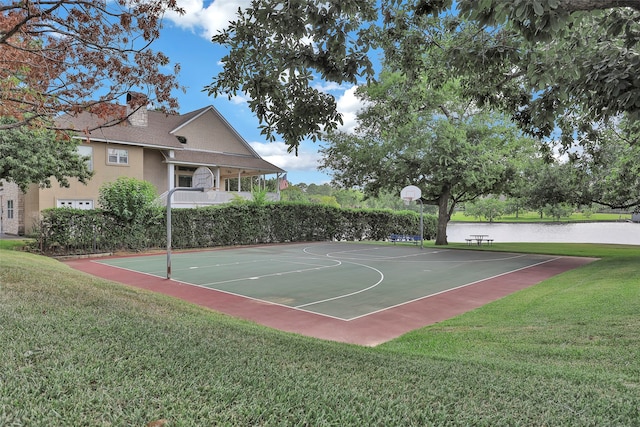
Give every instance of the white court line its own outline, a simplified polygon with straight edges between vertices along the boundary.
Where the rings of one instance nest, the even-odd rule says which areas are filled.
[[[526,266],[499,274],[486,278],[481,279],[465,284],[452,288],[443,290],[432,294],[417,298],[387,307],[361,315],[344,320],[349,321],[356,320],[367,316],[382,312],[398,307],[429,298],[455,290],[470,286],[474,284],[516,272],[540,265],[560,259],[562,257],[557,257],[534,264]]]
[[[298,261],[294,261],[290,258],[273,258],[242,262],[243,263],[237,262],[222,264],[216,264],[185,268],[177,269],[173,271],[183,271],[196,268],[200,269],[204,269],[214,267],[224,267],[237,265],[251,263],[263,263],[276,262],[292,264],[300,264],[305,266],[322,267],[334,267],[340,264],[329,265],[321,264],[314,264],[310,262]],[[305,260],[309,260],[309,258],[293,258],[296,259]],[[311,260],[318,260],[321,258],[311,258]],[[329,260],[332,261],[336,260]]]
[[[373,267],[353,262],[345,261],[343,262],[362,266],[372,269],[378,272],[382,277],[377,283],[362,290],[339,296],[297,306],[292,306],[229,291],[218,289],[203,285],[172,279],[173,281],[187,285],[199,287],[236,296],[295,310],[347,322],[358,319],[404,305],[468,286],[487,280],[554,261],[563,257],[558,257],[499,274],[491,277],[485,278],[472,282],[424,296],[377,310],[351,318],[345,318],[301,308],[311,305],[346,297],[364,292],[377,286],[383,281],[384,277],[383,273]],[[159,275],[140,271],[120,266],[98,261],[91,261],[97,263],[124,270],[160,278],[165,278],[164,275]],[[333,268],[341,265],[340,260],[331,260],[340,263],[335,265],[308,269],[309,271],[327,268]],[[270,274],[262,277],[293,273],[305,270],[296,270],[291,272]],[[526,256],[526,254],[502,258],[496,260],[500,260],[516,258]],[[323,255],[305,251],[308,247],[303,249],[304,253],[318,257]],[[255,276],[244,279],[236,279],[239,280],[256,280]],[[493,260],[476,260],[474,261],[463,261],[466,262],[495,261]],[[448,261],[439,261],[442,262],[450,262]],[[252,263],[253,261],[244,263]]]
[[[350,250],[329,252],[324,255],[329,258],[335,258],[339,256],[343,260],[373,261],[385,261],[408,262],[433,263],[452,263],[461,264],[466,263],[493,262],[502,261],[520,258],[527,256],[531,254],[517,254],[510,256],[504,256],[487,259],[446,260],[429,259],[411,260],[403,260],[402,258],[418,257],[424,255],[428,255],[454,251],[451,249],[440,249],[435,251],[423,252],[408,255],[396,256],[390,256],[368,257],[364,254],[363,257],[344,257],[339,254],[347,254],[351,252],[362,252],[362,249]],[[308,251],[314,247],[304,247],[302,251],[308,255],[319,256],[323,256],[323,253],[315,253]],[[366,251],[379,250],[384,248],[381,247],[374,247],[376,248],[364,249]]]
[[[366,288],[346,294],[317,301],[303,304],[294,307],[299,308],[305,307],[339,299],[344,298],[351,296],[367,291],[376,287],[383,282],[384,278],[384,274],[379,270],[371,266],[366,265],[347,261],[344,261],[347,263],[357,265],[374,270],[380,275],[380,279],[374,284]]]
[[[419,257],[425,255],[435,254],[450,251],[446,249],[434,251],[423,251],[419,253],[397,256],[368,256],[368,254],[364,254],[360,257],[346,257],[342,254],[348,254],[354,252],[360,253],[364,251],[371,251],[383,249],[384,248],[379,247],[364,249],[359,249],[340,251],[336,251],[323,254],[322,253],[318,254],[306,251],[312,247],[303,248],[303,252],[309,255],[316,256],[323,256],[331,258],[339,257],[344,260],[375,261],[397,261],[403,258]],[[418,261],[423,263],[423,260]]]
[[[161,275],[155,274],[153,273],[136,270],[129,268],[124,267],[117,265],[110,264],[105,262],[97,261],[91,261],[91,262],[99,264],[108,266],[109,267],[116,268],[127,271],[133,272],[135,273],[148,275],[154,277],[162,278],[166,278],[166,275]],[[166,274],[166,270],[163,272]]]
[[[288,258],[273,258],[268,259],[258,259],[250,261],[239,261],[226,263],[222,263],[199,266],[196,268],[224,267],[240,265],[251,264],[265,263],[275,261],[291,263],[297,263]],[[302,262],[296,262],[304,265],[317,265],[313,264]],[[174,271],[180,271],[188,269],[186,267],[181,269],[177,269]],[[307,258],[298,258],[301,259],[309,259]],[[185,262],[179,261],[184,264]]]
[[[98,261],[90,261],[95,263],[105,265],[110,267],[159,278],[169,280],[176,283],[185,284],[183,285],[198,287],[209,291],[213,291],[235,296],[262,303],[265,303],[310,314],[342,321],[348,321],[348,319],[327,314],[304,309],[263,299],[225,290],[214,288],[199,284],[197,284],[180,280],[170,279],[166,279],[166,277],[154,274],[131,269]]]
[[[181,268],[173,268],[173,274],[182,271],[191,271],[195,269],[204,269],[214,267],[224,267],[240,265],[271,262],[275,261],[292,264],[299,264],[312,267],[304,270],[297,270],[281,272],[257,277],[266,277],[270,275],[279,275],[304,271],[308,271],[317,270],[323,268],[332,268],[337,267],[341,264],[339,260],[335,260],[331,259],[330,261],[334,263],[333,265],[315,264],[299,261],[300,262],[293,261],[289,258],[285,258],[281,259],[277,258],[273,258],[266,260],[259,260],[227,263],[223,264],[216,264],[201,266],[189,266]],[[156,277],[165,277],[166,269],[164,269],[156,273],[155,270],[150,272],[146,272],[129,268],[123,266],[101,261],[92,261],[96,263],[133,272],[147,274]],[[242,279],[235,279],[233,281],[244,280]],[[300,259],[309,259],[307,258],[297,258]],[[224,282],[215,282],[218,283],[226,283]],[[256,276],[252,276],[254,279]]]
[[[531,254],[523,254],[497,258],[485,259],[476,259],[454,260],[423,259],[417,260],[404,260],[399,258],[414,256],[420,256],[420,254],[416,255],[409,255],[401,257],[377,258],[340,258],[347,260],[372,261],[370,262],[379,261],[391,261],[411,263],[428,263],[455,264],[474,263],[493,262],[509,260],[525,257]],[[426,254],[441,253],[446,251],[435,252],[425,253]]]
[[[228,283],[237,282],[248,280],[255,280],[261,278],[279,276],[297,273],[301,273],[310,271],[326,269],[333,268],[340,266],[342,262],[338,260],[331,260],[336,262],[336,264],[328,266],[315,266],[311,268],[284,271],[262,275],[257,276],[253,276],[238,278],[215,282],[205,283],[201,285],[207,287]],[[302,263],[300,264],[306,265],[310,265]]]
[[[254,297],[230,291],[207,287],[202,285],[181,281],[175,281],[175,282],[184,284],[186,285],[198,287],[212,291],[218,292],[239,297],[258,302],[264,304],[264,303],[285,308],[288,309],[295,310],[313,315],[329,318],[341,321],[348,321],[351,319],[347,319],[328,314],[323,313],[310,310],[307,310],[293,306],[291,306],[261,298]]]

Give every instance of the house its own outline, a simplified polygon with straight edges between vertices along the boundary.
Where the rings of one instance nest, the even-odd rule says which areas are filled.
[[[74,137],[82,140],[78,150],[89,159],[94,175],[87,185],[71,179],[69,188],[62,188],[53,179],[51,188],[42,188],[32,184],[24,195],[15,184],[4,182],[0,191],[1,214],[0,233],[15,234],[29,234],[38,221],[42,210],[55,207],[69,207],[92,210],[97,204],[100,186],[123,176],[149,181],[157,188],[161,203],[166,204],[167,194],[176,187],[207,187],[205,192],[174,191],[171,206],[185,208],[225,203],[239,196],[246,199],[251,199],[251,188],[242,188],[243,178],[251,177],[252,185],[265,185],[267,175],[274,175],[278,180],[284,170],[262,159],[212,105],[184,114],[168,114],[148,109],[144,106],[136,109],[132,108],[132,94],[127,96],[127,120],[114,126],[100,128],[87,134],[80,132]],[[66,116],[60,120],[77,130],[89,129],[99,118],[87,112],[73,117]],[[280,200],[279,188],[267,195],[269,200]]]

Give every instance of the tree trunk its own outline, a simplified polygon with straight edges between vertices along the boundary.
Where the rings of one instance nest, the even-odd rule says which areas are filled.
[[[438,200],[438,216],[435,245],[448,245],[447,234],[447,227],[450,217],[448,207],[450,195],[450,189],[447,187],[442,191]]]

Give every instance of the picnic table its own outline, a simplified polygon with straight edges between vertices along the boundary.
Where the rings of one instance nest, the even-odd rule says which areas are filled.
[[[493,241],[494,240],[489,238],[489,235],[481,234],[474,234],[469,236],[471,237],[467,239],[465,239],[468,245],[471,245],[474,241],[477,245],[481,245],[484,242],[490,246]]]

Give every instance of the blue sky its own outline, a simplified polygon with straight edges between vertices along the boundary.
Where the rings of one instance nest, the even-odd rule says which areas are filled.
[[[317,163],[319,158],[318,149],[322,142],[303,142],[300,147],[298,156],[287,153],[285,144],[280,140],[270,143],[260,133],[258,120],[248,107],[246,101],[241,95],[230,100],[226,97],[215,98],[203,92],[203,88],[212,82],[213,78],[221,69],[220,59],[226,54],[225,49],[211,42],[211,36],[224,27],[234,18],[239,7],[244,8],[249,4],[250,0],[218,0],[210,1],[188,0],[178,0],[178,4],[187,12],[183,15],[169,14],[165,16],[161,37],[152,44],[151,48],[156,51],[160,51],[168,55],[172,63],[171,67],[176,63],[180,64],[181,70],[177,80],[188,89],[186,93],[176,92],[180,105],[180,112],[185,113],[210,105],[218,109],[229,122],[252,146],[264,159],[288,171],[288,180],[294,184],[303,182],[321,184],[330,181],[330,176],[317,170]],[[339,111],[343,114],[344,125],[341,130],[350,131],[355,127],[355,115],[361,104],[354,95],[355,87],[323,84],[323,89],[336,97]]]

